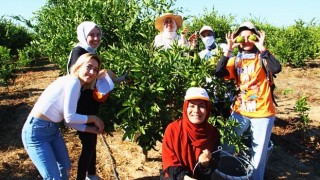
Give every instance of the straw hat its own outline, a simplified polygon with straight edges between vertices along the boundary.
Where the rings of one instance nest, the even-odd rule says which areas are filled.
[[[250,30],[254,33],[259,36],[258,30],[257,29],[251,22],[247,21],[247,22],[242,23],[236,31],[235,30],[234,36],[238,36],[239,35],[241,31],[246,30]]]
[[[198,87],[192,87],[188,89],[185,96],[184,100],[192,100],[199,99],[203,100],[210,101],[207,91],[205,89]]]
[[[183,21],[181,16],[179,15],[175,15],[172,13],[165,13],[163,14],[155,20],[155,28],[159,30],[161,33],[163,30],[163,21],[167,18],[173,18],[176,23],[177,27],[178,30],[179,28],[183,26],[182,25]]]

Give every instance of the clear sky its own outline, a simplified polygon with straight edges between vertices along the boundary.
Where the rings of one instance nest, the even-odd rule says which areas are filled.
[[[233,15],[237,17],[236,20],[240,24],[244,18],[248,18],[252,17],[259,18],[264,21],[268,22],[273,25],[280,26],[294,25],[296,20],[301,19],[306,22],[312,21],[310,20],[315,17],[318,23],[320,20],[320,0],[270,0],[266,1],[246,0],[177,0],[176,6],[183,7],[185,10],[183,15],[201,15],[206,7],[211,10],[213,6],[219,15]],[[1,0],[0,12],[0,16],[5,15],[20,15],[27,19],[31,18],[33,16],[32,12],[36,11],[45,4],[46,0]]]
[[[241,23],[244,18],[250,18],[252,17],[261,19],[264,22],[268,22],[273,25],[280,26],[286,26],[295,24],[295,20],[301,19],[306,22],[310,22],[312,18],[316,18],[318,24],[320,20],[320,1],[318,0],[268,0],[264,1],[250,0],[177,0],[176,6],[183,7],[187,10],[184,12],[189,14],[187,15],[201,15],[205,7],[211,10],[213,6],[216,12],[217,11],[219,15],[228,15],[230,14],[236,16],[237,23]]]

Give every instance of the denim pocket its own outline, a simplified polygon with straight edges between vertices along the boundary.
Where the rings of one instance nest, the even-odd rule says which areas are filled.
[[[36,118],[33,118],[30,122],[31,133],[30,135],[33,140],[45,141],[51,139],[51,138],[56,136],[57,132],[58,134],[59,132],[58,126],[55,124],[56,123],[50,122]]]
[[[46,121],[38,118],[34,118],[34,117],[30,120],[30,124],[33,130],[35,130],[39,129],[39,130],[51,128],[52,126],[56,126],[56,124],[52,122]]]

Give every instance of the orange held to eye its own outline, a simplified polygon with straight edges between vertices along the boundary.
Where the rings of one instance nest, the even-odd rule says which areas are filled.
[[[249,40],[254,41],[258,40],[257,39],[256,35],[254,34],[252,34],[249,36]]]
[[[236,41],[238,43],[243,43],[244,41],[244,37],[240,36],[237,36]]]

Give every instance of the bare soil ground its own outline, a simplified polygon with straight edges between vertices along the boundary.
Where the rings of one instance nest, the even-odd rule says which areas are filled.
[[[282,71],[275,80],[278,88],[276,91],[277,100],[279,105],[277,108],[277,117],[271,138],[274,143],[274,147],[266,169],[266,180],[285,179],[291,179],[316,180],[320,179],[320,94],[320,60],[314,60],[305,68],[294,69],[289,67],[284,67]],[[29,180],[41,179],[37,171],[25,151],[21,141],[21,130],[24,122],[33,105],[38,97],[48,84],[57,78],[59,72],[57,68],[51,64],[45,63],[35,67],[27,69],[18,76],[14,85],[7,87],[0,87],[0,179],[11,180]],[[118,178],[123,180],[127,179],[146,180],[159,179],[159,169],[161,169],[161,143],[156,144],[158,151],[153,150],[148,152],[148,158],[145,162],[145,157],[137,144],[126,141],[122,141],[122,130],[117,130],[112,136],[108,135],[99,136],[97,148],[98,158],[97,168],[98,174],[106,180],[111,180],[116,179],[112,166],[118,172]],[[77,161],[82,147],[74,130],[69,129],[64,134],[73,166],[70,178],[75,180]],[[310,108],[309,115],[310,120],[308,128],[306,132],[300,129],[301,125],[301,120],[298,113],[294,111],[294,107],[297,100],[303,96],[307,96]],[[113,164],[110,157],[112,157],[115,163]]]

